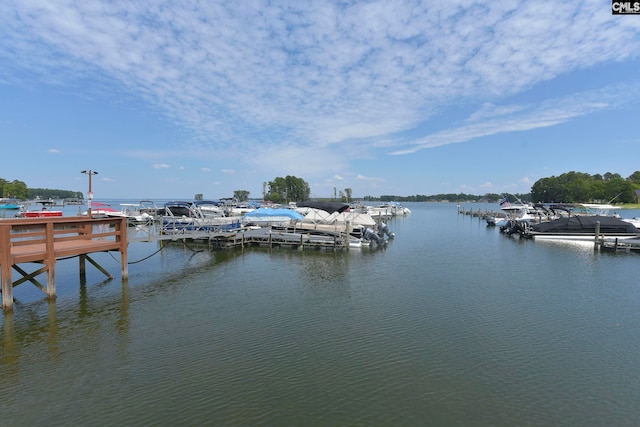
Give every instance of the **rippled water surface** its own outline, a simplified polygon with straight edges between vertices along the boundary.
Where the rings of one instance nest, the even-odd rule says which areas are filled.
[[[107,282],[99,271],[88,271],[86,285],[80,285],[76,260],[59,261],[57,273],[58,299],[49,304],[35,287],[25,284],[15,289],[16,309],[3,319],[0,366],[0,412],[4,425],[365,425],[640,425],[640,254],[631,253],[597,253],[590,244],[552,244],[506,237],[477,218],[456,213],[456,204],[409,204],[413,215],[388,222],[397,237],[386,248],[353,250],[348,252],[255,248],[210,252],[206,247],[173,243],[145,261],[130,264],[128,283],[121,282],[117,258],[102,253],[94,257],[117,278]],[[159,249],[158,243],[131,243],[129,262],[139,261]],[[636,216],[637,212],[622,212],[623,216]]]

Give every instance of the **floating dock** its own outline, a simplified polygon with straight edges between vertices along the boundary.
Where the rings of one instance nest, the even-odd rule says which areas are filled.
[[[319,248],[335,250],[359,247],[363,245],[362,240],[351,236],[347,240],[346,233],[340,232],[330,232],[314,233],[314,230],[304,230],[294,231],[269,227],[253,228],[249,227],[230,231],[188,231],[154,235],[150,234],[139,237],[130,238],[129,242],[176,241],[193,241],[208,244],[211,248],[220,249],[251,246],[306,248]]]

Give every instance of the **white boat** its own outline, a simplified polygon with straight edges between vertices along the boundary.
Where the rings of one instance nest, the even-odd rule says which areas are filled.
[[[229,216],[225,214],[225,207],[224,203],[216,201],[204,200],[199,200],[194,202],[195,206],[200,210],[205,217],[218,217],[216,218],[227,216]]]
[[[111,210],[107,210],[103,212],[105,216],[110,217],[122,217],[126,218],[129,225],[150,224],[154,222],[154,217],[149,213],[141,210],[142,207],[141,204],[127,203],[120,203],[121,211]]]
[[[370,215],[375,218],[384,219],[388,219],[395,216],[405,216],[410,214],[411,212],[409,209],[396,202],[388,202],[375,207],[366,206],[366,213]]]
[[[165,203],[164,208],[164,214],[162,217],[162,230],[163,234],[175,234],[198,231],[204,231],[206,232],[239,229],[241,225],[239,218],[210,216],[205,215],[197,204],[193,202],[175,201]]]
[[[519,203],[517,204],[508,204],[501,207],[501,211],[503,212],[503,216],[499,217],[491,216],[486,217],[487,225],[501,227],[506,227],[513,221],[541,222],[547,216],[530,204],[523,204]]]

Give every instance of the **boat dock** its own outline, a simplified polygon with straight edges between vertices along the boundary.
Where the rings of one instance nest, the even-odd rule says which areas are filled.
[[[623,239],[611,238],[604,238],[599,241],[598,244],[601,250],[611,251],[616,252],[632,252],[640,251],[640,237],[638,238]]]
[[[192,241],[207,244],[213,249],[225,249],[238,247],[259,246],[267,247],[310,248],[321,248],[335,250],[344,249],[350,247],[356,247],[361,245],[360,239],[351,238],[347,241],[345,233],[338,232],[332,233],[314,234],[312,230],[306,230],[302,229],[298,231],[282,230],[270,227],[261,227],[259,228],[242,228],[230,231],[221,230],[217,231],[183,231],[166,234],[148,234],[143,236],[130,238],[128,242],[177,241]]]
[[[370,244],[337,228],[335,230],[269,226],[263,227],[240,227],[231,229],[224,224],[217,228],[194,230],[179,229],[164,230],[156,224],[142,228],[133,236],[128,236],[127,217],[115,217],[89,218],[85,216],[67,217],[17,218],[0,221],[0,262],[2,278],[2,309],[11,311],[13,307],[13,288],[27,281],[32,283],[52,299],[56,296],[55,266],[57,260],[78,257],[80,278],[86,280],[86,260],[111,280],[112,275],[91,258],[90,254],[101,252],[120,252],[123,279],[128,278],[128,244],[142,242],[194,242],[208,245],[211,250],[257,246],[273,248],[280,247],[302,250],[307,249],[342,250],[366,246]],[[21,264],[30,265],[35,264],[43,265],[30,272]],[[36,277],[46,273],[46,284],[41,283]],[[12,274],[15,270],[22,276],[15,281]]]
[[[108,277],[113,278],[110,274],[90,257],[91,253],[114,251],[121,252],[122,278],[128,278],[127,257],[128,244],[127,239],[127,224],[125,218],[52,217],[30,218],[0,220],[0,262],[2,278],[2,306],[4,311],[13,309],[13,288],[27,281],[31,282],[50,297],[55,299],[56,293],[55,268],[57,260],[70,257],[79,257],[79,270],[82,279],[85,275],[87,260]],[[28,272],[20,265],[29,263],[43,264],[42,267],[32,272]],[[46,272],[46,286],[39,282],[36,277]],[[19,272],[22,277],[13,282],[12,270]]]

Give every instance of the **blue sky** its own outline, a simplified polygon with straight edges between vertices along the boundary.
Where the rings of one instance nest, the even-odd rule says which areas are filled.
[[[640,99],[640,16],[612,15],[609,1],[424,1],[137,1],[7,0],[0,2],[0,135],[3,157],[0,178],[25,181],[29,187],[88,191],[88,178],[79,172],[88,168],[99,172],[93,179],[94,198],[191,198],[198,192],[209,198],[231,197],[234,190],[250,190],[250,197],[262,197],[263,183],[291,174],[309,182],[313,197],[326,197],[350,187],[354,197],[415,194],[528,192],[536,180],[570,171],[598,174],[613,172],[627,177],[640,168],[640,132],[637,124]]]

